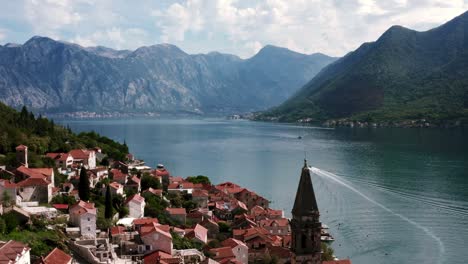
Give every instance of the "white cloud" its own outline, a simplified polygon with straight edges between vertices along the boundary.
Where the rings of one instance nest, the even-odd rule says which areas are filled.
[[[0,41],[4,42],[2,41],[5,40],[7,37],[7,30],[6,30],[2,28],[0,28]]]
[[[74,7],[79,1],[65,0],[27,0],[24,5],[25,15],[26,18],[30,23],[34,30],[34,34],[40,34],[56,36],[59,34],[59,30],[67,26],[75,25],[83,19]]]
[[[257,48],[253,48],[256,43],[272,44],[287,47],[302,52],[322,52],[334,55],[342,55],[358,47],[361,43],[375,40],[387,29],[394,24],[399,24],[412,28],[427,30],[429,26],[442,23],[465,11],[468,6],[463,0],[448,1],[430,0],[417,4],[413,1],[407,0],[395,0],[391,3],[374,0],[359,0],[355,2],[343,1],[335,2],[327,0],[270,0],[262,1],[240,0],[222,0],[216,1],[188,0],[181,3],[177,3],[153,11],[156,21],[156,26],[163,31],[160,41],[173,41],[183,46],[187,35],[205,31],[218,36],[225,35],[228,41],[224,49],[233,50],[244,57],[252,55]]]
[[[8,32],[9,42],[22,42],[34,35],[45,35],[53,38],[77,42],[83,46],[104,45],[113,48],[133,49],[142,45],[150,45],[159,42],[168,42],[179,46],[190,53],[208,52],[214,50],[236,54],[246,57],[253,55],[259,49],[259,45],[269,44],[286,47],[303,53],[323,52],[331,55],[340,56],[356,48],[364,42],[373,41],[392,25],[397,24],[418,30],[426,30],[443,23],[462,13],[468,9],[468,0],[391,0],[387,1],[371,0],[346,0],[340,1],[318,0],[166,0],[162,1],[140,0],[136,3],[125,0],[18,0],[3,2],[0,11],[0,23]],[[0,36],[6,39],[5,32],[0,32]],[[4,24],[13,24],[12,28],[5,27]],[[23,16],[12,15],[23,12]]]
[[[72,39],[70,41],[78,44],[85,47],[101,45],[111,47],[118,49],[134,49],[141,46],[145,45],[147,42],[148,36],[147,32],[139,28],[135,28],[123,29],[115,27],[102,31],[97,31],[91,34],[85,36],[79,35]]]

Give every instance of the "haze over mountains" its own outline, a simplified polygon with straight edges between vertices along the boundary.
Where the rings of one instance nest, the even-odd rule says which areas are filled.
[[[33,37],[22,45],[10,44],[0,47],[0,101],[17,108],[25,105],[31,109],[43,112],[105,111],[116,112],[180,112],[203,113],[227,113],[252,111],[265,109],[281,103],[294,93],[324,67],[336,59],[322,54],[303,55],[280,47],[266,46],[251,58],[245,60],[233,55],[216,53],[189,55],[174,45],[164,44],[138,48],[134,51],[123,50],[119,51],[103,47],[85,48],[74,44],[56,41],[46,37]]]
[[[278,119],[284,121],[296,121],[303,118],[311,118],[318,121],[330,119],[347,118],[368,121],[399,120],[422,118],[436,120],[468,119],[468,11],[441,26],[425,32],[419,32],[399,26],[390,27],[376,42],[365,43],[356,50],[326,67],[298,92],[294,96],[278,107],[261,116],[260,119]]]

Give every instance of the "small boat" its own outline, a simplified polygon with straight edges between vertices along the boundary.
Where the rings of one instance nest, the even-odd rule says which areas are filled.
[[[326,236],[321,236],[321,241],[324,242],[333,242],[335,239],[330,235]]]
[[[301,139],[302,139],[302,136],[299,136],[296,138]]]

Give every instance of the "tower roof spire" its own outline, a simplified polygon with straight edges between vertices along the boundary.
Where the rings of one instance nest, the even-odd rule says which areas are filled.
[[[297,216],[306,215],[310,215],[318,212],[318,208],[313,187],[310,174],[310,171],[307,165],[307,162],[304,158],[304,166],[302,169],[299,185],[297,191],[294,205],[292,210],[292,214]]]

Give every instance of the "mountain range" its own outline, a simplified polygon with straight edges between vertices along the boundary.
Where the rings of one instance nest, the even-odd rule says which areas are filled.
[[[133,51],[125,50],[115,50],[104,47],[84,47],[74,44],[37,36],[32,38],[23,44],[7,44],[0,47],[0,101],[17,108],[24,105],[33,110],[48,113],[88,111],[101,112],[148,112],[229,113],[262,110],[279,104],[292,95],[324,67],[337,59],[319,53],[310,55],[301,54],[287,49],[273,46],[266,46],[250,59],[242,59],[237,56],[215,52],[191,55],[186,53],[174,45],[164,44],[141,47]]]
[[[399,26],[390,27],[377,41],[363,44],[357,49],[326,67],[294,95],[278,107],[260,115],[259,119],[287,121],[295,121],[306,118],[317,121],[343,119],[367,121],[409,120],[414,119],[445,120],[468,119],[468,12],[436,28],[424,32],[420,32]]]

